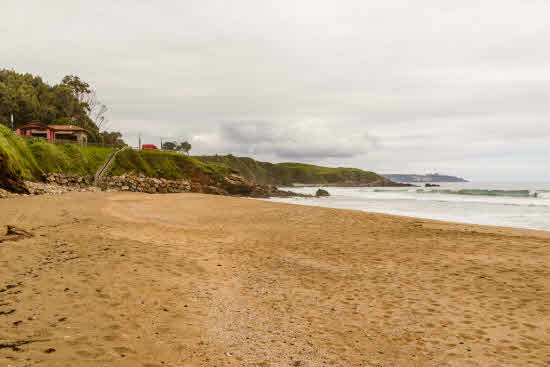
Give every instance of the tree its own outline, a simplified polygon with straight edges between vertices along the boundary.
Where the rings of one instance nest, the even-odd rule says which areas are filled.
[[[76,97],[80,103],[85,103],[86,98],[92,91],[89,84],[81,80],[78,76],[72,75],[66,75],[62,80],[62,84],[65,85],[71,89]]]
[[[192,147],[190,143],[188,141],[184,141],[179,145],[177,150],[180,151],[184,151],[188,156],[190,151]]]
[[[63,78],[61,83],[52,85],[46,83],[39,77],[28,73],[23,74],[7,69],[0,69],[0,123],[11,128],[11,115],[13,114],[15,127],[33,122],[37,122],[45,124],[74,125],[84,128],[90,133],[90,141],[105,142],[105,144],[120,144],[122,140],[120,132],[118,137],[106,132],[108,123],[106,116],[108,109],[106,105],[100,101],[94,89],[86,82],[74,75],[68,75]]]
[[[88,116],[94,123],[100,131],[108,129],[108,124],[109,120],[105,117],[108,110],[107,106],[98,99],[96,91],[92,90],[88,95],[85,101],[88,106]]]
[[[173,151],[177,150],[178,145],[177,144],[176,142],[172,142],[168,141],[163,143],[161,149],[166,150]]]
[[[121,132],[112,132],[104,131],[100,133],[99,134],[99,139],[101,143],[107,146],[118,147],[123,147],[128,145],[123,141]]]

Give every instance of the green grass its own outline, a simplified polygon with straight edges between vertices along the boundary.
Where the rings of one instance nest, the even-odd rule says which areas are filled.
[[[333,167],[325,167],[308,164],[291,162],[274,164],[272,163],[256,161],[247,157],[236,157],[232,155],[222,156],[217,155],[215,156],[199,156],[194,157],[202,162],[223,164],[231,167],[239,171],[245,177],[263,183],[281,185],[289,185],[293,183],[314,184],[365,184],[384,183],[390,181],[372,172],[353,168]]]
[[[139,152],[132,149],[128,149],[117,154],[115,161],[109,173],[112,176],[118,176],[124,174],[133,174],[137,175],[142,174],[148,177],[172,179],[191,178],[200,181],[201,176],[219,178],[236,172],[235,170],[225,165],[204,163],[186,155],[176,153],[155,151],[143,151]]]
[[[55,172],[82,175],[93,175],[113,149],[112,148],[92,147],[83,147],[69,144],[63,145],[59,145],[48,143],[42,140],[34,139],[25,140],[11,133],[9,129],[0,124],[0,156],[3,161],[2,168],[8,172],[0,172],[0,174],[11,175],[22,180],[39,180],[42,173],[51,173]]]
[[[93,147],[89,146],[83,147],[70,144],[58,145],[36,140],[28,140],[27,145],[40,169],[44,172],[50,173],[54,172],[75,174],[80,175],[93,175],[101,165],[110,153],[114,150],[113,148]]]
[[[7,174],[9,173],[16,177],[23,179],[31,180],[37,176],[40,175],[41,171],[38,165],[24,140],[13,134],[11,132],[7,127],[0,125],[0,154],[3,158],[0,159],[6,159],[5,164],[1,165],[9,172],[0,172],[0,174]]]

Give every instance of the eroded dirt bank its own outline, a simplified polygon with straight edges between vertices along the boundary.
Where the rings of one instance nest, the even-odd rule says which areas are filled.
[[[341,210],[270,203],[248,199],[194,194],[172,194],[159,196],[131,193],[71,193],[62,195],[0,200],[0,225],[15,224],[31,232],[35,237],[0,242],[0,365],[23,366],[435,366],[549,366],[550,355],[550,233],[462,225]]]

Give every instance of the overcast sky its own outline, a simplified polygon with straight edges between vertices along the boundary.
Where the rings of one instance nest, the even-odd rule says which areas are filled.
[[[550,181],[550,0],[385,0],[288,0],[184,0],[172,1],[110,0],[82,1],[2,0],[0,28],[0,66],[43,76],[46,81],[58,83],[65,74],[75,74],[92,84],[109,108],[110,128],[121,130],[130,144],[137,145],[137,134],[142,133],[144,143],[159,143],[161,139],[189,139],[195,154],[231,153],[272,161],[298,161],[337,166],[351,166],[383,173],[422,173],[438,171],[481,181]]]

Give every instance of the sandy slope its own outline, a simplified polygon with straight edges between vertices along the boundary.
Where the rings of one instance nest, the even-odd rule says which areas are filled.
[[[550,366],[550,233],[453,224],[341,210],[280,204],[244,199],[193,194],[158,195],[110,193],[78,193],[59,196],[0,200],[0,224],[19,224],[36,234],[32,239],[0,243],[0,366],[442,366]]]

